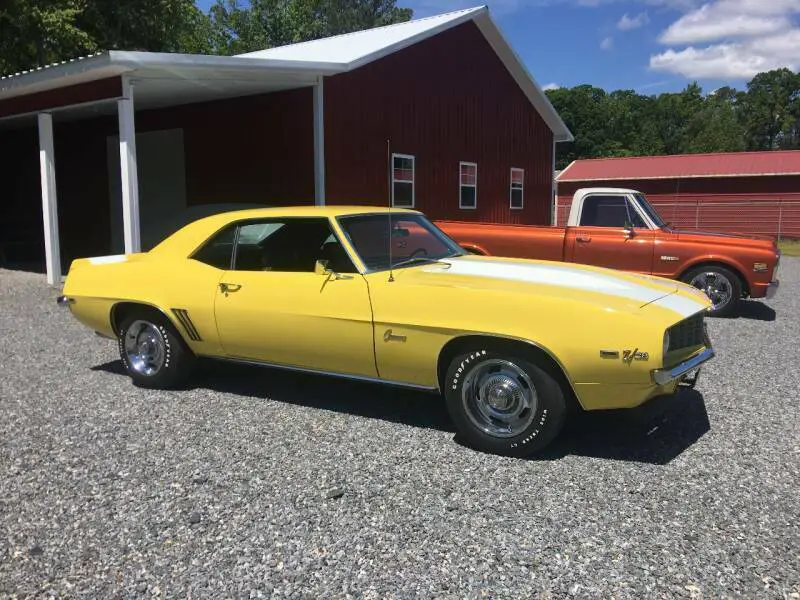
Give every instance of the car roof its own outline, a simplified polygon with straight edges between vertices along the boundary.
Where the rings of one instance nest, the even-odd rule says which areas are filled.
[[[232,210],[200,218],[184,226],[169,236],[151,250],[153,254],[171,254],[184,255],[194,249],[212,234],[231,223],[243,220],[269,218],[314,217],[331,218],[356,215],[405,214],[422,214],[416,210],[373,205],[350,205],[316,206],[302,205]]]

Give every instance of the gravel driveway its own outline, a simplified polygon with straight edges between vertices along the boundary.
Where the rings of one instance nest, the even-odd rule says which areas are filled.
[[[113,343],[96,337],[54,304],[57,293],[38,275],[0,270],[0,597],[129,598],[141,597],[440,598],[652,598],[697,597],[800,598],[800,259],[784,258],[780,295],[770,302],[747,302],[742,318],[709,321],[718,354],[700,378],[698,388],[636,414],[587,415],[572,425],[549,455],[530,461],[484,455],[456,444],[443,404],[435,396],[248,367],[207,364],[191,391],[171,393],[135,389],[121,372]]]

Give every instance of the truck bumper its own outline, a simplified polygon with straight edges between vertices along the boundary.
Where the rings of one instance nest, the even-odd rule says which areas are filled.
[[[780,284],[779,280],[774,280],[768,284],[765,297],[769,299],[773,298],[777,293]]]
[[[780,281],[776,279],[767,283],[756,283],[752,285],[749,296],[750,298],[757,299],[765,298],[768,299],[775,297],[780,286]]]

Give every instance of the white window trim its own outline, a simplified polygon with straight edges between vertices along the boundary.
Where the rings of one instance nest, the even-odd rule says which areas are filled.
[[[409,183],[405,181],[395,179],[395,158],[406,159],[410,159],[412,162],[412,177],[411,186],[412,184],[411,204],[400,206],[400,208],[415,208],[416,166],[415,156],[411,155],[396,153],[392,153],[391,158],[391,199],[392,207],[396,207],[395,200],[395,183]]]
[[[520,210],[524,209],[524,180],[525,172],[523,168],[518,168],[512,167],[510,170],[509,195],[509,206],[511,210]],[[513,177],[515,172],[520,172],[522,175],[522,181],[521,188],[519,188],[522,193],[522,202],[521,206],[513,206],[513,201],[514,181]]]
[[[459,208],[465,210],[477,210],[477,190],[478,168],[478,163],[462,161],[459,164]],[[462,168],[464,166],[471,166],[475,168],[475,185],[462,184],[461,174]],[[471,187],[475,189],[475,206],[464,206],[462,203],[462,198],[461,193],[463,187]]]

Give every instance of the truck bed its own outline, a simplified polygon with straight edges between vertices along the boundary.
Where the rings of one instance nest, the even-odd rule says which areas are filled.
[[[567,228],[562,227],[510,224],[492,224],[458,221],[436,221],[433,223],[466,249],[489,255],[559,261],[564,261],[564,246]]]

